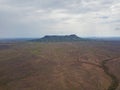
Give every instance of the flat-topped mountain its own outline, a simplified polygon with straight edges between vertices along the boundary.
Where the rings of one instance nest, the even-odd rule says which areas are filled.
[[[58,42],[71,41],[77,41],[84,40],[76,35],[72,34],[73,35],[47,35],[39,39],[34,40],[34,41],[47,42]]]

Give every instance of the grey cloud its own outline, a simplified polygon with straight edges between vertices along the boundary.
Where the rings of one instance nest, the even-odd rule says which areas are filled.
[[[120,1],[118,0],[0,0],[0,25],[0,32],[5,32],[2,34],[0,34],[0,37],[7,36],[9,33],[11,37],[18,36],[24,36],[25,38],[25,35],[30,36],[38,37],[40,35],[51,33],[57,33],[59,34],[60,32],[65,33],[76,33],[76,31],[79,35],[88,36],[86,35],[90,36],[93,34],[91,33],[90,35],[90,33],[93,28],[95,32],[98,32],[105,33],[101,31],[100,32],[99,28],[104,30],[109,29],[108,35],[119,35],[119,34],[115,32],[113,33],[109,33],[113,31],[113,27],[118,27],[120,18],[119,19],[120,13],[120,7],[119,9]],[[98,35],[97,33],[94,34]],[[1,30],[5,30],[3,31],[1,31]],[[89,35],[88,33],[89,31]]]
[[[110,17],[108,16],[101,16],[100,18],[104,19],[108,19]]]
[[[115,28],[115,30],[120,30],[120,27],[116,27],[118,28]]]

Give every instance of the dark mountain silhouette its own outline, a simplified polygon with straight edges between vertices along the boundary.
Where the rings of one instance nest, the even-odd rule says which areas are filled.
[[[76,35],[72,34],[73,35],[59,35],[61,36],[57,35],[51,35],[43,36],[45,37],[38,39],[32,41],[34,41],[47,42],[60,42],[69,41],[67,42],[71,41],[69,42],[74,41],[79,41],[84,40]]]

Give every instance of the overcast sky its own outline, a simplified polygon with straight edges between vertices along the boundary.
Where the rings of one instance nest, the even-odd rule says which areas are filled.
[[[116,36],[120,36],[120,0],[0,0],[0,38],[11,38],[30,37],[41,37],[45,35],[55,35],[55,34],[59,35],[72,34],[76,34],[82,37],[92,37],[96,36],[100,37],[105,36],[103,37]]]

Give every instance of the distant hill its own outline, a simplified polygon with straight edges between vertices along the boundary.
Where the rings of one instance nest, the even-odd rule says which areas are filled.
[[[0,43],[14,43],[21,42],[25,42],[31,40],[33,40],[33,38],[3,38],[5,39],[0,39]]]
[[[76,41],[80,41],[85,39],[78,37],[77,35],[71,34],[73,35],[48,35],[43,37],[39,39],[31,40],[33,41],[46,42],[60,42],[69,41],[67,42]]]
[[[120,37],[93,37],[89,38],[90,40],[101,41],[120,41]]]

